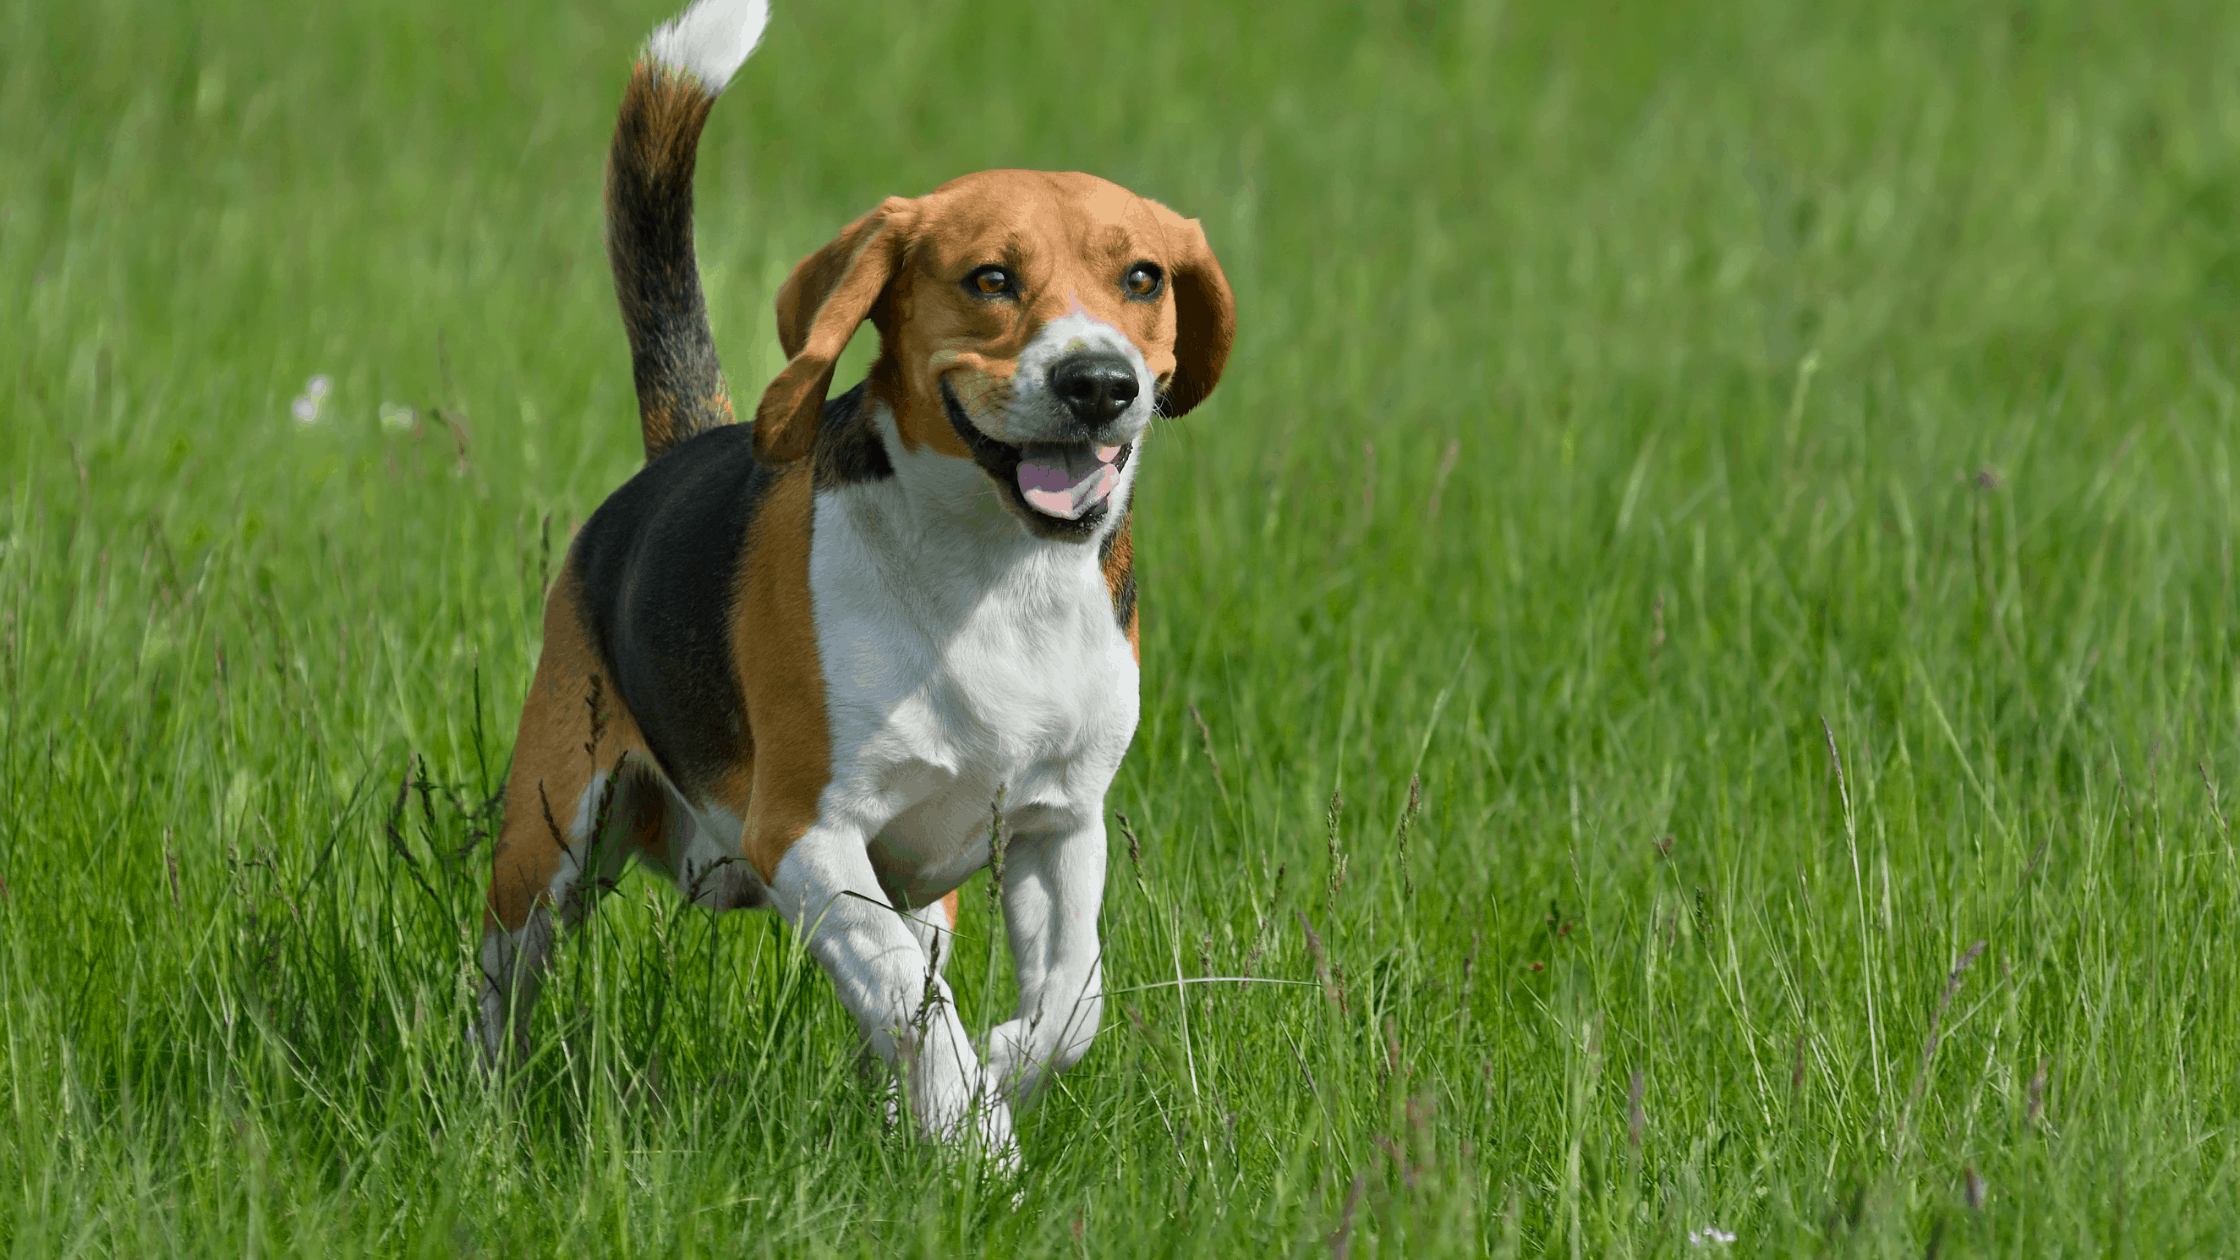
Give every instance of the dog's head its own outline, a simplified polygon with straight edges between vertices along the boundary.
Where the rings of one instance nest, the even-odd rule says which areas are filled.
[[[871,318],[881,337],[872,386],[889,402],[905,445],[975,462],[1000,485],[1009,507],[1039,536],[1084,539],[1094,533],[1131,451],[1155,415],[1181,416],[1202,401],[1220,378],[1235,332],[1232,294],[1198,224],[1102,179],[1076,173],[989,171],[959,178],[918,199],[890,198],[796,267],[777,297],[777,328],[788,361],[757,407],[754,438],[758,458],[783,463],[809,454],[837,359],[861,321]]]

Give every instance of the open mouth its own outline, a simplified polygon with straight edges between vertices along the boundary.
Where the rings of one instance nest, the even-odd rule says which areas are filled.
[[[1035,532],[1046,537],[1087,537],[1103,519],[1132,451],[1132,444],[1106,445],[1054,442],[1011,444],[990,437],[971,422],[946,381],[940,384],[948,420],[972,453],[976,463],[1007,492]]]

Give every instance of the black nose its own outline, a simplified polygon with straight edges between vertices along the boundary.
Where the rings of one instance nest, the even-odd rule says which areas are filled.
[[[1132,367],[1124,357],[1110,353],[1085,352],[1071,355],[1058,362],[1049,372],[1051,387],[1077,420],[1089,425],[1102,425],[1115,419],[1133,403],[1138,394],[1138,382]]]

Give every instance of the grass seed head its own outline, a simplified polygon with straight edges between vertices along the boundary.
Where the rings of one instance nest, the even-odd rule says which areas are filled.
[[[1342,793],[1334,787],[1326,813],[1326,845],[1329,861],[1328,888],[1329,913],[1335,917],[1337,899],[1344,883],[1349,858],[1342,849],[1340,834],[1344,805]]]

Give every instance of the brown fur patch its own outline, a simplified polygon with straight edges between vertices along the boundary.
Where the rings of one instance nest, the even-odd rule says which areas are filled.
[[[583,794],[596,774],[611,772],[625,755],[643,764],[648,756],[637,726],[610,682],[577,608],[577,581],[571,564],[547,596],[542,654],[522,713],[506,788],[505,812],[486,901],[485,925],[518,931],[541,901],[548,904],[552,879],[571,858],[556,832],[572,827]],[[633,841],[641,845],[660,834],[662,806],[654,792],[624,792],[618,784],[617,800],[635,799],[643,804],[634,817],[625,820]]]
[[[629,845],[636,852],[666,870],[674,870],[667,842],[668,808],[666,794],[652,789],[651,778],[648,774],[647,790],[636,793],[636,807],[630,820]]]
[[[776,317],[781,345],[790,361],[766,389],[756,408],[755,453],[766,463],[781,464],[802,458],[811,451],[837,360],[853,334],[887,288],[900,260],[911,217],[909,203],[892,197],[881,207],[851,223],[837,238],[796,266],[776,298]]]
[[[1114,605],[1115,615],[1140,666],[1140,649],[1138,631],[1138,590],[1133,568],[1132,528],[1132,505],[1128,514],[1103,545],[1102,570]]]
[[[783,470],[769,488],[750,530],[733,635],[742,693],[755,730],[755,754],[717,784],[715,795],[744,820],[743,853],[766,883],[774,882],[778,864],[796,839],[816,821],[819,801],[829,779],[830,743],[808,576],[814,505],[812,466],[804,462]]]

